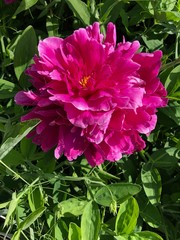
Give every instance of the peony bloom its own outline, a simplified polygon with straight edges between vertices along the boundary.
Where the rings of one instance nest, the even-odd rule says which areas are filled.
[[[19,91],[15,97],[16,103],[25,106],[31,106],[33,107],[28,114],[22,117],[22,121],[38,118],[42,121],[30,135],[34,143],[40,145],[43,151],[47,151],[55,147],[54,154],[57,159],[63,154],[71,161],[84,154],[90,165],[94,166],[101,164],[106,160],[113,161],[119,160],[123,154],[129,154],[141,150],[145,147],[145,143],[141,137],[141,134],[149,134],[155,127],[157,119],[156,112],[159,107],[167,106],[166,91],[157,76],[160,68],[161,51],[156,51],[152,53],[137,53],[140,46],[139,41],[129,42],[123,42],[116,45],[116,33],[115,26],[111,23],[108,24],[106,38],[100,32],[99,23],[95,23],[85,29],[81,28],[68,37],[64,39],[56,37],[49,37],[40,42],[38,47],[39,55],[34,57],[34,63],[28,69],[26,73],[31,77],[31,82],[34,88],[32,91]]]
[[[17,0],[4,0],[5,4],[10,4],[16,1]]]

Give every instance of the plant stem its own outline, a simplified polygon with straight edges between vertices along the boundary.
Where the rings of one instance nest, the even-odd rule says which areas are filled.
[[[175,46],[175,59],[178,59],[179,54],[178,54],[179,40],[179,36],[180,36],[179,32],[177,32]]]

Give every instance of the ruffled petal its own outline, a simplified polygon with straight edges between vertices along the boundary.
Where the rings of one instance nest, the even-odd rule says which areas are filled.
[[[29,106],[35,106],[37,103],[39,99],[39,98],[34,92],[30,91],[26,92],[25,91],[21,91],[17,93],[15,97],[15,101],[17,105],[18,104],[24,106],[24,105]]]
[[[35,90],[27,91],[20,91],[15,97],[15,102],[20,105],[25,106],[32,106],[30,112],[21,118],[21,122],[32,119],[41,119],[37,127],[27,136],[32,138],[33,142],[41,147],[44,152],[54,148],[54,154],[57,159],[64,155],[70,162],[83,154],[91,166],[95,166],[101,164],[105,161],[117,161],[125,154],[130,154],[141,150],[145,147],[145,143],[142,138],[141,134],[149,135],[156,125],[157,119],[156,113],[158,108],[167,106],[167,93],[158,76],[160,68],[162,52],[160,51],[149,53],[138,52],[140,45],[138,41],[128,42],[124,40],[116,46],[116,31],[115,26],[112,22],[107,25],[106,38],[100,32],[100,26],[97,22],[92,25],[85,28],[81,28],[65,39],[54,37],[47,38],[39,42],[38,48],[39,56],[34,56],[34,63],[26,71]]]

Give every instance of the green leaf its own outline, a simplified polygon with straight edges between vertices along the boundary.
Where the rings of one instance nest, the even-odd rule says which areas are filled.
[[[82,22],[85,25],[90,25],[91,21],[91,17],[87,6],[83,1],[79,0],[65,0],[69,7]]]
[[[27,229],[30,225],[34,223],[43,213],[46,209],[46,207],[40,207],[40,208],[36,210],[30,214],[28,216],[24,221],[20,223],[20,228],[23,230]]]
[[[0,203],[0,209],[5,208],[9,205],[10,201],[2,203]]]
[[[144,0],[140,1],[138,0],[136,1],[138,5],[139,4],[145,11],[150,12],[148,13],[153,15],[154,13],[154,9],[153,5],[151,1],[142,1]]]
[[[152,36],[142,35],[142,38],[145,43],[150,51],[151,51],[161,48],[163,44],[163,39],[158,39],[157,36],[156,36],[153,34],[150,35]]]
[[[46,28],[48,33],[49,38],[51,36],[58,36],[59,22],[57,17],[47,16],[46,24]]]
[[[179,65],[173,69],[170,73],[167,79],[166,78],[165,87],[166,88],[170,96],[177,91],[178,88],[180,88],[180,74],[179,76],[180,69],[180,65]]]
[[[177,4],[177,8],[180,13],[180,0],[178,0]]]
[[[96,202],[101,205],[110,207],[111,204],[115,201],[120,204],[121,203],[122,203],[132,196],[138,193],[141,189],[140,185],[128,183],[114,183],[116,184],[111,184],[103,187],[99,189],[96,193],[94,197]]]
[[[143,231],[141,232],[135,233],[130,235],[130,239],[129,237],[128,240],[163,240],[163,238],[159,235],[153,232],[147,231]]]
[[[114,238],[117,240],[163,240],[161,236],[153,232],[147,231],[143,231],[141,232],[133,233],[129,235],[118,236]]]
[[[112,179],[119,180],[119,177],[115,176],[116,175],[110,174],[110,173],[103,170],[99,168],[97,169],[98,173],[98,176],[102,179]]]
[[[54,155],[53,157],[50,150],[44,157],[44,158],[38,161],[37,166],[38,167],[41,169],[42,169],[43,172],[48,173],[52,173],[54,171],[56,164],[57,161],[56,160],[54,157]]]
[[[21,12],[26,10],[30,8],[38,2],[38,0],[22,0],[19,5],[19,6],[14,14],[14,16],[15,16]]]
[[[20,144],[20,149],[23,156],[27,159],[31,158],[35,152],[37,147],[35,144],[33,144],[31,139],[26,138],[22,139],[22,140]]]
[[[112,2],[112,0],[106,0],[103,5],[100,12],[100,20],[101,22],[105,23],[112,20],[110,19],[114,17],[112,14],[113,11],[115,10],[119,10],[120,13],[122,6],[122,4],[120,0],[116,0]]]
[[[0,155],[2,160],[17,144],[32,130],[39,122],[39,120],[32,120],[30,121],[26,121],[28,122],[21,123],[21,128],[19,134],[14,138],[11,137],[6,140],[1,146],[0,149]]]
[[[151,204],[145,194],[143,190],[136,196],[136,198],[138,202],[140,213],[140,215],[146,223],[150,226],[154,228],[158,228],[162,226],[163,226],[163,222],[162,217],[157,207],[156,206]]]
[[[2,161],[8,166],[17,166],[23,163],[24,163],[24,159],[20,152],[14,149],[12,149],[3,159]]]
[[[16,93],[14,89],[15,88],[15,84],[6,80],[2,79],[0,79],[0,99],[5,99],[14,97],[15,93]]]
[[[91,201],[86,206],[83,212],[81,219],[81,234],[82,240],[97,240],[98,238],[100,227],[100,212],[97,204],[96,203]]]
[[[180,91],[175,91],[177,92],[173,93],[169,96],[168,97],[168,98],[176,101],[180,101]]]
[[[157,21],[162,22],[169,22],[167,21],[179,22],[180,20],[180,12],[174,11],[158,11],[157,13],[156,11],[155,17]]]
[[[171,103],[173,102],[169,103],[169,104],[170,105],[164,108],[160,109],[159,108],[158,114],[159,118],[159,122],[165,125],[166,126],[171,127],[175,127],[173,126],[178,125],[179,127],[180,121],[180,108],[179,104],[176,103],[176,102]]]
[[[162,190],[161,177],[157,169],[153,167],[151,163],[146,163],[148,164],[144,164],[141,171],[141,178],[144,190],[148,198],[152,205],[153,204],[158,204],[160,203],[160,199]]]
[[[16,210],[19,200],[20,199],[16,198],[16,194],[15,191],[12,195],[12,200],[10,202],[8,210],[5,221],[4,226],[4,227],[8,225],[11,217],[15,210]]]
[[[14,63],[14,68],[16,76],[19,80],[24,71],[28,66],[32,60],[32,58],[37,51],[37,41],[35,32],[32,26],[28,26],[23,32],[17,43],[15,50]]]
[[[59,217],[67,217],[78,216],[82,214],[85,207],[87,203],[88,202],[84,200],[80,200],[76,198],[70,198],[66,200],[59,203],[56,209],[57,215],[58,213]]]
[[[136,225],[139,214],[139,209],[138,204],[135,198],[132,197],[130,198],[121,204],[116,218],[115,229],[117,235],[128,234],[130,234],[134,229]]]
[[[64,240],[62,230],[63,230],[61,226],[59,226],[59,224],[61,221],[61,219],[56,222],[56,214],[52,214],[49,210],[46,210],[45,213],[47,221],[47,223],[50,230],[51,228],[52,234],[51,232],[52,237],[54,237],[56,239],[60,240]]]
[[[36,210],[41,207],[44,207],[44,197],[43,195],[41,186],[39,186],[35,188],[30,188],[28,194],[28,200],[30,208],[32,212]]]
[[[12,237],[11,240],[19,240],[20,238],[20,237],[22,230],[21,229],[17,229],[19,230],[15,232]]]
[[[176,4],[177,0],[161,0],[160,3],[160,8],[161,10],[172,11],[174,8]]]
[[[117,240],[129,240],[129,236],[115,236],[114,239]]]
[[[153,166],[159,168],[166,168],[164,169],[175,167],[177,166],[179,156],[178,155],[179,151],[177,151],[177,148],[173,147],[169,148],[165,148],[157,150],[151,155],[151,159],[153,160]]]
[[[75,223],[71,222],[69,225],[68,240],[81,240],[81,230]]]

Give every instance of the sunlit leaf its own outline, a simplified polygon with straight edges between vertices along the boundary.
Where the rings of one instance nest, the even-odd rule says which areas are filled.
[[[100,13],[100,21],[103,22],[112,21],[112,18],[114,18],[114,15],[112,14],[114,10],[116,10],[120,12],[122,8],[122,2],[118,0],[116,0],[112,2],[112,0],[107,0],[103,3]],[[116,20],[115,18],[114,20]]]
[[[72,0],[74,1],[69,0],[65,0],[68,5],[71,9],[82,22],[85,25],[89,25],[91,22],[91,17],[86,4],[83,1],[79,0]]]
[[[43,213],[46,209],[45,207],[40,207],[40,208],[36,210],[30,214],[29,214],[25,220],[21,222],[20,227],[23,231],[24,230],[26,229],[38,219]]]
[[[57,214],[61,217],[63,216],[67,217],[78,216],[82,214],[85,207],[87,203],[88,202],[84,200],[80,200],[76,198],[70,198],[66,200],[59,203],[56,209]]]
[[[167,79],[166,78],[165,87],[167,88],[169,95],[173,94],[174,93],[178,90],[179,87],[180,89],[180,78],[179,74],[180,70],[180,65],[179,65],[173,69],[170,73]]]
[[[16,93],[14,89],[15,88],[15,84],[6,80],[2,79],[0,79],[0,99],[5,99],[14,97],[15,93]]]
[[[75,223],[71,222],[69,225],[68,240],[81,240],[81,230]]]
[[[43,195],[41,186],[34,188],[30,188],[28,194],[28,200],[30,208],[32,212],[36,210],[41,207],[44,207],[44,197]]]
[[[4,224],[4,227],[8,225],[10,221],[10,219],[12,215],[16,209],[19,202],[19,200],[16,196],[16,195],[15,191],[12,195],[12,200],[10,202],[8,210]]]
[[[180,20],[180,12],[174,11],[160,11],[155,13],[157,14],[155,15],[157,20],[160,22],[166,22],[170,21],[179,22]]]
[[[11,137],[9,138],[1,145],[0,150],[0,155],[1,159],[5,157],[11,150],[15,146],[32,130],[39,122],[39,120],[32,120],[21,124],[21,128],[19,134],[14,138]]]
[[[117,235],[128,234],[130,234],[134,229],[135,228],[139,213],[139,208],[136,200],[134,200],[136,199],[132,197],[130,198],[121,204],[116,218],[115,229]]]
[[[11,239],[12,240],[20,240],[21,231],[23,230],[20,229],[16,231],[13,235]]]
[[[97,240],[98,238],[100,227],[100,211],[97,204],[96,203],[91,201],[86,206],[83,212],[81,219],[81,234],[82,240]]]
[[[159,235],[153,232],[147,231],[141,231],[143,232],[135,233],[130,235],[130,239],[129,237],[128,240],[163,240],[163,238]]]

